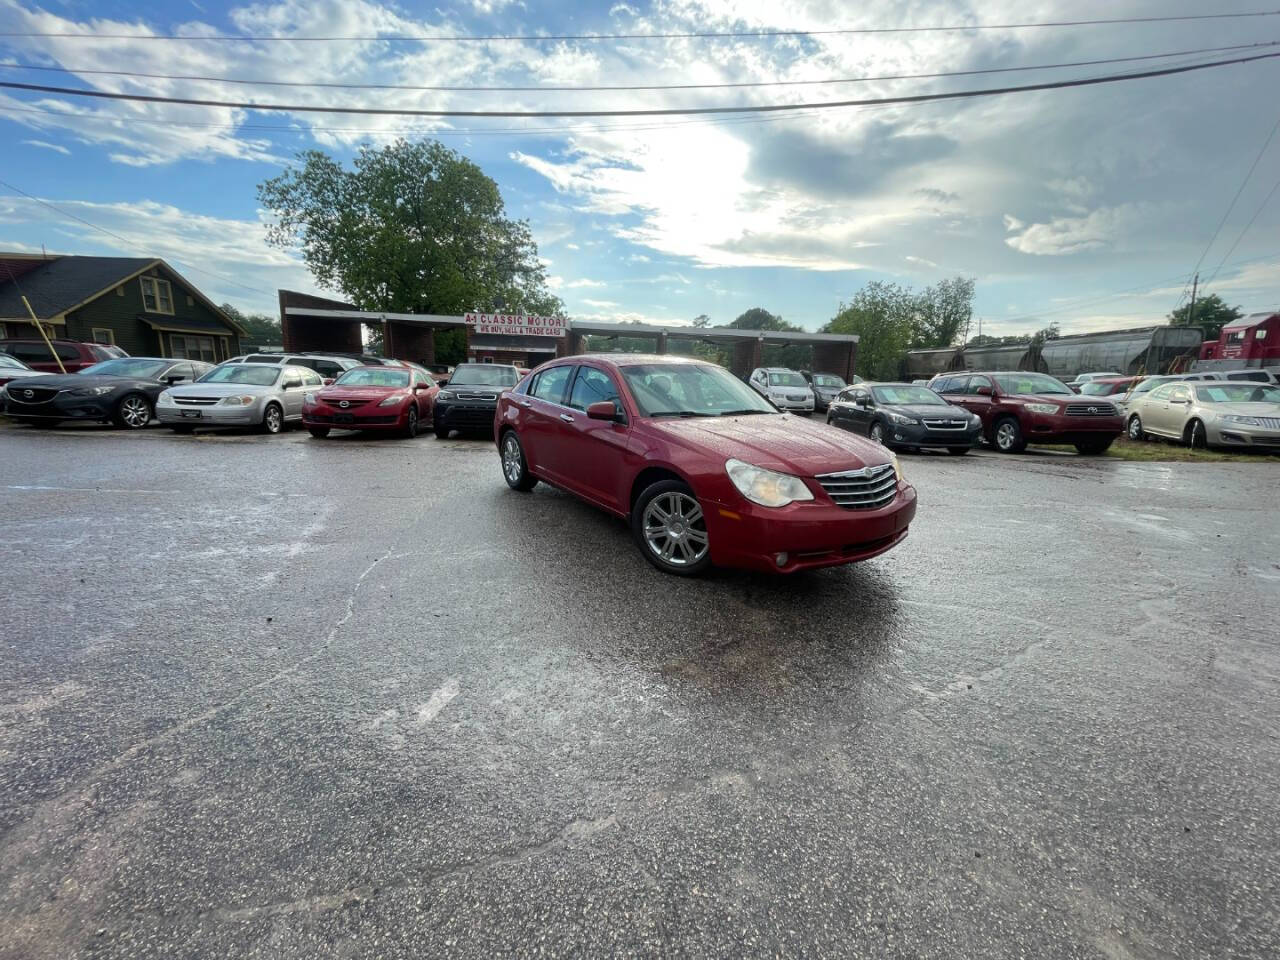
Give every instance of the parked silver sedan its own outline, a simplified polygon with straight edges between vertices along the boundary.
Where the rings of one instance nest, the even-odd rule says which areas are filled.
[[[300,422],[305,394],[323,387],[323,380],[317,372],[303,367],[245,363],[218,366],[193,384],[173,387],[161,393],[155,405],[155,413],[159,420],[176,431],[188,433],[199,427],[256,426],[266,433],[277,434],[290,422]]]
[[[1126,422],[1128,438],[1138,440],[1153,436],[1182,441],[1193,447],[1249,447],[1280,451],[1280,388],[1265,384],[1246,382],[1210,381],[1193,383],[1177,382],[1162,384],[1130,403]]]

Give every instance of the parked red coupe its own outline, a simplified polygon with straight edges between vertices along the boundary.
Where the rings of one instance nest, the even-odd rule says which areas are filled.
[[[333,428],[356,430],[392,430],[408,437],[416,437],[421,426],[431,426],[435,396],[439,388],[423,369],[398,366],[362,366],[347,371],[331,385],[306,396],[302,412],[303,422],[314,437],[325,438]]]
[[[695,575],[713,564],[783,572],[855,562],[879,555],[901,542],[916,511],[916,492],[902,477],[895,455],[880,445],[804,418],[785,414],[723,368],[690,358],[617,354],[563,358],[541,367],[498,400],[495,435],[507,484],[524,492],[544,480],[628,520],[644,556],[663,572]]]

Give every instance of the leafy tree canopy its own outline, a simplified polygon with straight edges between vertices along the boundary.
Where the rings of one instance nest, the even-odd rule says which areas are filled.
[[[1204,332],[1204,340],[1218,340],[1222,327],[1229,324],[1244,315],[1240,307],[1229,307],[1216,293],[1196,299],[1193,318],[1190,302],[1170,313],[1169,318],[1170,324],[1174,326],[1199,326]]]

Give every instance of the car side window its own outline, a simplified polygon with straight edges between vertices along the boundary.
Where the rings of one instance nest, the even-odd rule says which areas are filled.
[[[965,384],[969,378],[966,377],[951,377],[946,379],[938,392],[942,392],[954,394],[963,393]]]
[[[537,398],[552,403],[563,404],[569,377],[575,368],[570,364],[550,368],[541,372],[536,383],[532,386],[532,393]]]
[[[992,386],[990,379],[984,376],[970,376],[964,391],[967,394],[976,395],[980,387],[984,387],[991,388]]]
[[[174,365],[164,372],[163,378],[179,378],[184,381],[190,381],[194,379],[196,375],[193,370],[192,364],[188,363],[180,363]]]
[[[1173,388],[1169,399],[1176,401],[1189,401],[1191,398],[1191,391],[1189,387],[1179,385]]]
[[[622,407],[618,391],[611,377],[603,371],[589,366],[580,366],[571,391],[569,406],[575,409],[585,411],[588,406],[594,403],[611,401],[619,411]]]
[[[323,386],[323,378],[318,372],[310,370],[305,370],[303,374],[303,382],[304,386]]]
[[[1173,389],[1171,385],[1161,385],[1150,391],[1150,399],[1157,400],[1164,400],[1168,398]]]
[[[840,392],[837,398],[838,401],[851,402],[855,393],[854,388],[846,388]]]
[[[285,389],[291,389],[300,387],[304,381],[304,373],[312,371],[305,371],[304,368],[293,366],[288,366],[284,368],[280,381],[281,387]]]

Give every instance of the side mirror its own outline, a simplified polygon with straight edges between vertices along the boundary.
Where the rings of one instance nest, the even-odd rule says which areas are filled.
[[[613,401],[601,401],[589,405],[586,409],[587,417],[592,420],[615,421],[620,419],[620,414]]]
[[[988,386],[979,386],[976,391],[976,395],[987,396],[993,396],[993,389]]]
[[[284,389],[293,389],[300,388],[303,382],[299,379],[290,379],[285,381],[283,385]]]
[[[442,387],[448,384],[449,380],[447,377],[436,377],[435,380],[436,384]]]
[[[431,388],[429,384],[423,383],[416,383],[413,388],[415,392],[426,390]]]
[[[171,386],[186,379],[185,377],[178,375],[172,375],[164,378],[166,383]]]

